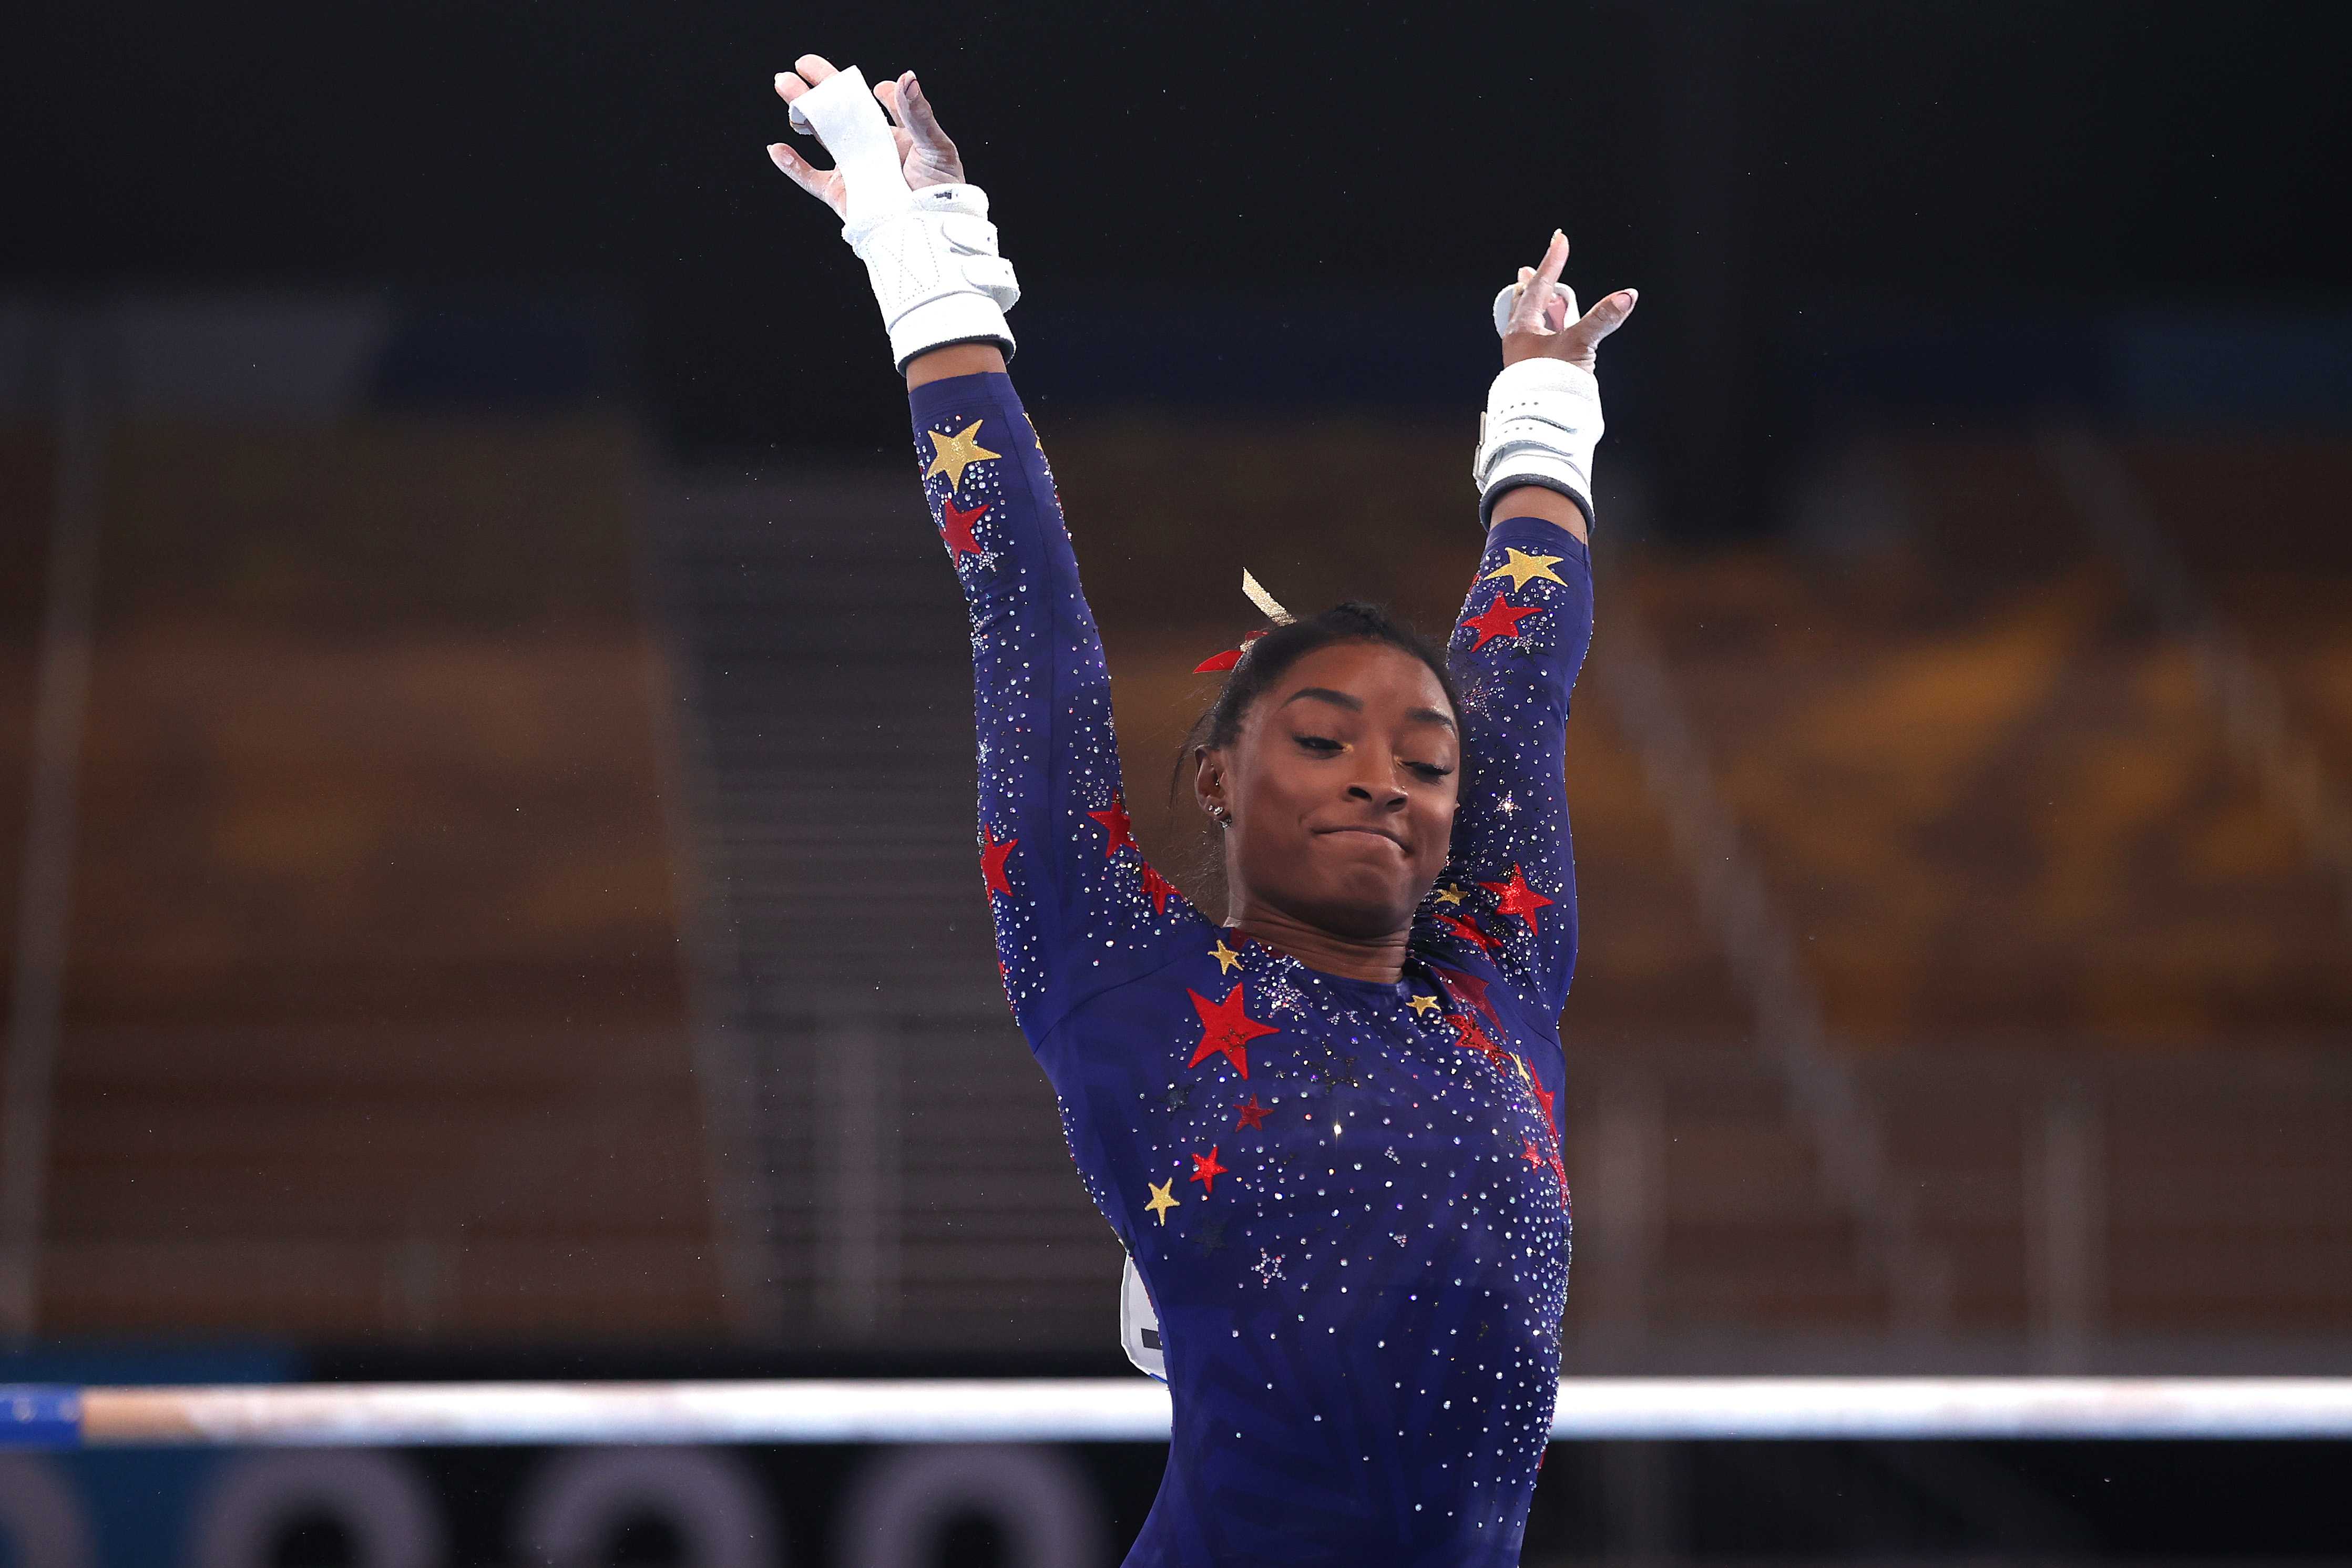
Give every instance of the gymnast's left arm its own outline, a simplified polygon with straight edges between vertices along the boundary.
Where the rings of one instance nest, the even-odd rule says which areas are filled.
[[[1487,542],[1449,647],[1465,706],[1462,779],[1449,863],[1424,912],[1447,940],[1479,946],[1529,1000],[1556,1013],[1565,998],[1577,948],[1573,869],[1564,782],[1565,729],[1572,688],[1592,635],[1591,466],[1602,423],[1595,368],[1597,345],[1632,313],[1634,291],[1612,292],[1580,318],[1559,278],[1570,247],[1557,230],[1542,260],[1494,302],[1505,367],[1492,387],[1473,470]]]

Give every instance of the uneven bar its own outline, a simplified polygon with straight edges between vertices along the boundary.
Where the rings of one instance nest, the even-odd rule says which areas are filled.
[[[329,1385],[122,1387],[0,1386],[0,1447],[243,1446],[385,1446],[1166,1441],[1171,1418],[1166,1388],[1142,1378],[1077,1380],[802,1380],[660,1383]],[[2253,1439],[2352,1437],[2352,1379],[2337,1378],[1580,1378],[1562,1381],[1551,1434],[1556,1439]]]

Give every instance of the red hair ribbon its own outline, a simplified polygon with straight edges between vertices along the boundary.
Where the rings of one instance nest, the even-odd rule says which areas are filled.
[[[1267,592],[1250,571],[1244,569],[1242,576],[1244,594],[1276,624],[1287,623],[1296,618]],[[1196,665],[1193,673],[1198,674],[1229,671],[1236,666],[1251,643],[1266,634],[1264,630],[1246,632],[1240,646],[1224,651]]]
[[[1217,653],[1195,666],[1193,673],[1198,674],[1230,671],[1237,665],[1250,643],[1265,634],[1264,631],[1254,631],[1244,635],[1242,644]]]

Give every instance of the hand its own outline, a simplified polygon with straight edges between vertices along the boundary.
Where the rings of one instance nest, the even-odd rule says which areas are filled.
[[[1555,230],[1539,267],[1519,268],[1518,297],[1502,338],[1502,356],[1505,366],[1540,357],[1561,359],[1591,372],[1596,367],[1598,344],[1628,319],[1638,298],[1636,290],[1623,289],[1607,296],[1571,325],[1566,320],[1570,303],[1556,288],[1570,248],[1563,233]]]
[[[963,170],[956,146],[941,129],[913,72],[908,71],[896,80],[878,83],[871,89],[890,116],[907,183],[910,189],[964,182]],[[786,144],[775,143],[766,149],[777,167],[812,194],[825,202],[839,215],[845,216],[846,198],[842,178],[836,171],[816,169]],[[777,73],[774,89],[788,104],[835,74],[835,68],[820,56],[800,56],[793,71]]]

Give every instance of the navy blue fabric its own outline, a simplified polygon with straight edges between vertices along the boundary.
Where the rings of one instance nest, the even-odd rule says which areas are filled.
[[[1508,517],[1492,528],[1450,650],[1465,697],[1463,788],[1448,869],[1416,918],[1402,980],[1391,986],[1323,974],[1212,923],[1144,862],[1127,831],[1107,671],[1046,461],[1007,377],[990,373],[929,383],[911,394],[915,443],[931,507],[967,599],[975,660],[980,842],[1009,1002],[1057,1095],[1070,1149],[1087,1190],[1135,1258],[1160,1316],[1175,1422],[1161,1492],[1127,1562],[1130,1568],[1334,1564],[1480,1568],[1515,1563],[1555,1397],[1571,1221],[1554,1103],[1564,1069],[1557,1023],[1576,954],[1575,896],[1561,768],[1570,692],[1590,641],[1592,599],[1585,547],[1541,518]]]

